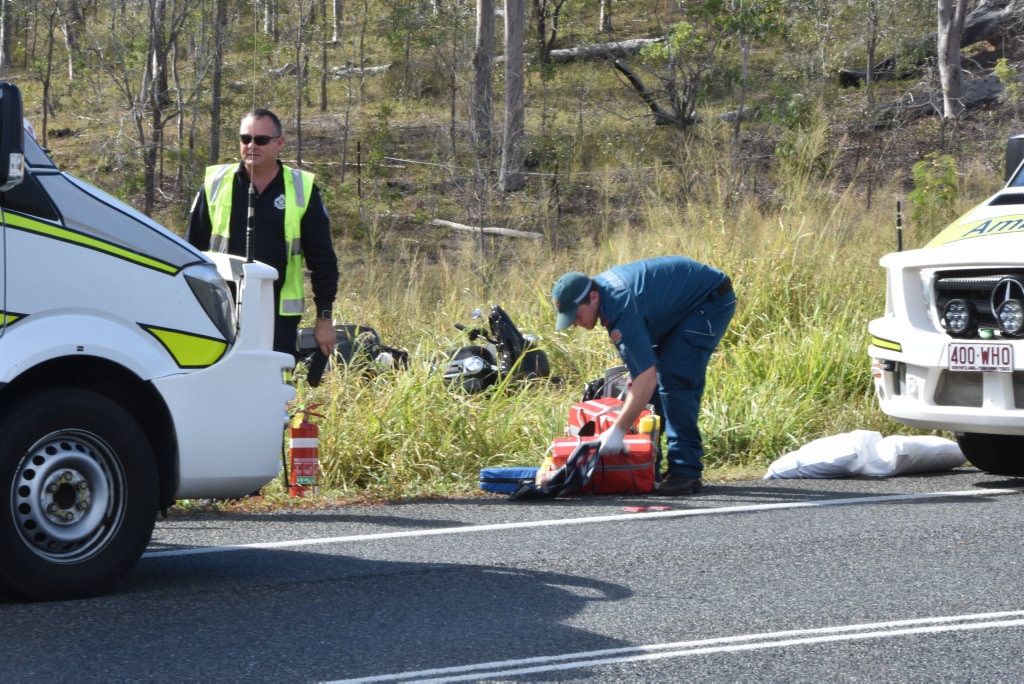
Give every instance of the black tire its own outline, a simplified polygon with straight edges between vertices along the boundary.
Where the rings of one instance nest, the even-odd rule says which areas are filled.
[[[25,597],[42,600],[57,600],[93,596],[108,590],[142,555],[153,531],[158,502],[158,479],[153,451],[144,433],[130,414],[107,397],[87,390],[64,388],[39,392],[24,400],[0,421],[0,492],[5,492],[8,499],[0,504],[0,578]]]
[[[547,355],[543,349],[531,349],[524,353],[519,369],[520,376],[526,380],[541,378],[548,378],[550,375],[550,364]]]
[[[963,433],[955,437],[965,457],[977,468],[992,474],[1019,477],[1024,477],[1024,436],[983,434],[979,433]]]

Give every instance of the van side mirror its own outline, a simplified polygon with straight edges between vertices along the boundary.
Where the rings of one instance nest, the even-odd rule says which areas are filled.
[[[1024,135],[1018,134],[1009,138],[1006,145],[1005,168],[1005,174],[1004,183],[1008,182],[1013,176],[1024,157]]]
[[[25,167],[24,154],[24,121],[22,101],[19,89],[11,83],[0,82],[0,193],[11,189],[23,180]]]

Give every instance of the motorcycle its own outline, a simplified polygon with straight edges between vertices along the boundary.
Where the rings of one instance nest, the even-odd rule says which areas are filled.
[[[314,337],[314,328],[300,328],[297,337],[297,350],[298,354],[297,369],[305,369],[307,385],[317,387],[320,383],[323,373],[330,364],[360,365],[368,374],[374,374],[386,370],[407,369],[408,353],[404,350],[382,344],[377,331],[370,327],[351,324],[335,325],[336,340],[331,358],[324,356],[317,346]]]
[[[502,307],[492,304],[487,320],[487,327],[479,326],[470,327],[460,323],[455,324],[456,328],[466,332],[470,343],[448,353],[436,364],[446,381],[453,387],[460,388],[467,393],[480,393],[507,377],[512,383],[541,378],[555,380],[551,375],[549,361],[545,351],[537,347],[538,338],[534,335],[522,334]],[[480,319],[483,315],[482,309],[475,309],[472,320]]]

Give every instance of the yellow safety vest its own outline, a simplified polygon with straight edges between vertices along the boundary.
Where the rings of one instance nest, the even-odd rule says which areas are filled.
[[[301,315],[304,311],[304,296],[301,242],[301,221],[309,204],[314,184],[314,174],[284,165],[285,206],[284,213],[284,236],[288,258],[280,295],[279,315]],[[205,188],[212,228],[210,250],[218,252],[227,252],[230,230],[231,210],[233,195],[230,177],[238,168],[238,164],[226,164],[207,167],[205,179]]]

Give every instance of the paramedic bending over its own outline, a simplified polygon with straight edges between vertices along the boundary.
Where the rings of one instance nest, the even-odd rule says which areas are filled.
[[[599,319],[633,379],[617,422],[600,436],[600,454],[622,452],[623,437],[652,398],[656,412],[663,417],[667,448],[667,471],[654,493],[665,495],[693,494],[702,490],[703,448],[697,421],[709,359],[725,332],[737,306],[730,279],[721,271],[686,257],[671,256],[654,258],[614,267],[592,278],[578,271],[565,274],[553,285],[552,300],[557,312],[557,331],[573,325],[591,330]]]
[[[197,249],[246,256],[250,179],[254,186],[254,259],[274,267],[279,273],[274,285],[275,319],[274,350],[297,356],[297,328],[305,309],[303,282],[303,259],[310,271],[313,296],[317,314],[314,335],[316,343],[325,355],[332,354],[336,338],[333,322],[333,305],[337,290],[339,273],[327,213],[312,174],[283,165],[277,157],[285,142],[280,119],[270,110],[256,109],[242,119],[239,132],[241,162],[207,167],[204,183],[193,203],[185,237]]]

